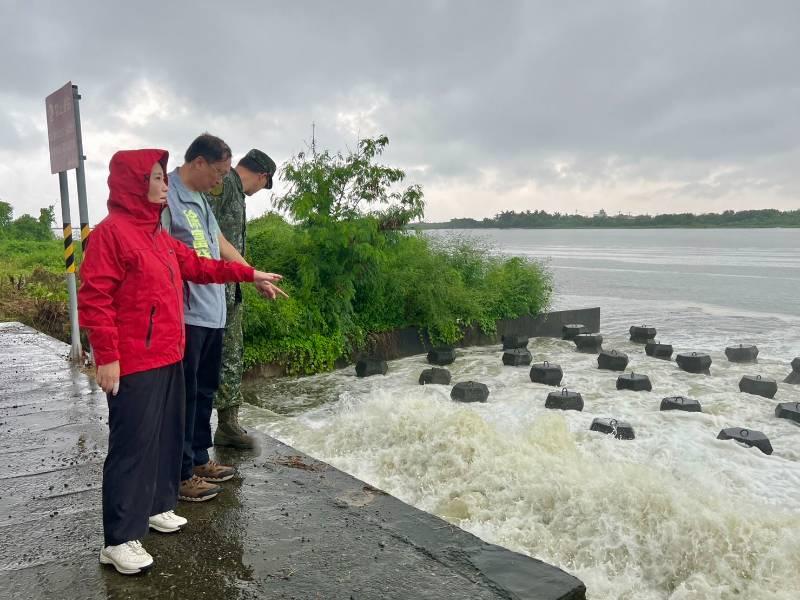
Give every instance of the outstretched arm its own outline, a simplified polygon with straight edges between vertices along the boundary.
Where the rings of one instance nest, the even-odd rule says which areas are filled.
[[[180,242],[170,237],[169,239],[175,251],[183,279],[199,284],[237,282],[248,282],[253,281],[254,269],[248,265],[222,260],[215,260],[198,256],[196,252]]]
[[[170,238],[176,253],[182,277],[187,280],[200,284],[213,283],[242,282],[253,282],[262,294],[272,299],[280,295],[288,297],[282,290],[275,285],[283,277],[278,274],[257,271],[248,265],[230,261],[209,259],[197,256],[196,252],[173,238]]]
[[[224,236],[221,232],[218,235],[218,240],[220,248],[220,252],[222,259],[233,262],[245,265],[249,265],[239,252]]]

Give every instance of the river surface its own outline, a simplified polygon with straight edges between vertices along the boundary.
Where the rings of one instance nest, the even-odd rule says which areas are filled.
[[[800,402],[800,387],[781,383],[775,400],[739,393],[738,382],[745,373],[783,380],[790,371],[790,360],[800,354],[800,230],[498,230],[429,232],[433,237],[472,236],[504,253],[543,261],[554,273],[554,309],[600,306],[604,347],[628,353],[632,369],[651,377],[653,392],[616,391],[616,373],[598,370],[595,356],[575,352],[572,342],[534,338],[529,345],[535,360],[559,363],[565,371],[564,385],[584,395],[584,412],[556,412],[543,408],[549,388],[529,382],[528,369],[502,366],[500,346],[460,349],[451,370],[454,381],[471,380],[486,382],[492,392],[486,404],[462,405],[449,400],[449,386],[418,386],[419,372],[428,366],[423,355],[391,361],[388,376],[357,379],[352,368],[313,377],[249,382],[246,387],[247,405],[245,422],[487,540],[559,566],[585,581],[590,599],[654,599],[761,598],[795,600],[800,595],[800,425],[774,416],[776,402]],[[659,341],[673,344],[676,352],[707,351],[713,358],[710,376],[681,372],[674,363],[646,357],[642,346],[628,341],[628,328],[636,323],[657,327]],[[772,455],[716,438],[722,427],[744,426],[767,433],[775,449]],[[587,430],[594,417],[612,417],[632,423],[637,439],[624,441]],[[760,349],[758,365],[736,365],[725,360],[726,345],[755,343]],[[701,401],[703,413],[659,412],[661,397],[685,395]]]

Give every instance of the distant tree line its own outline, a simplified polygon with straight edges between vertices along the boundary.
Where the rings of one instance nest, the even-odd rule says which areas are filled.
[[[45,241],[54,239],[51,226],[55,221],[54,206],[40,209],[40,214],[38,219],[26,214],[14,219],[12,206],[8,202],[0,201],[0,240],[20,240]]]
[[[650,215],[608,215],[603,209],[592,217],[581,215],[556,212],[552,214],[541,210],[520,212],[510,211],[503,211],[490,218],[479,220],[468,218],[456,218],[447,222],[414,224],[413,228],[424,229],[466,229],[489,228],[751,228],[800,227],[800,210],[784,211],[773,209],[739,211],[727,210],[721,213],[711,213],[699,214],[685,213]]]

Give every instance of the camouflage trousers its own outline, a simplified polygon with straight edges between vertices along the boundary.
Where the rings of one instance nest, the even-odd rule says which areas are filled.
[[[240,388],[243,370],[243,334],[242,330],[243,310],[243,303],[227,304],[227,318],[225,331],[223,339],[222,360],[220,378],[220,384],[214,399],[214,406],[217,410],[241,406],[243,399]]]

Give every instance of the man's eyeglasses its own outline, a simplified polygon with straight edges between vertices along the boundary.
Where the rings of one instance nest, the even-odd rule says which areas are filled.
[[[206,163],[214,172],[219,178],[222,178],[227,174],[228,170],[224,168],[221,168],[217,167],[213,164],[207,161],[206,162]]]

